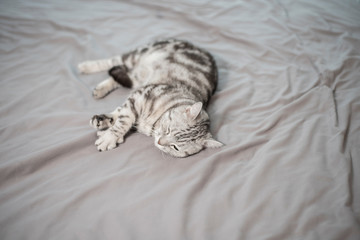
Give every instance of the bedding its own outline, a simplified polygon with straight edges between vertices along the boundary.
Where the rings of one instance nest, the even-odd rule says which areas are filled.
[[[326,0],[219,1],[206,0],[194,1],[91,1],[79,0],[47,1],[43,0],[21,1],[4,0],[0,2],[0,68],[1,74],[0,117],[0,239],[286,239],[360,239],[360,2],[353,0]],[[214,55],[219,69],[218,87],[208,107],[213,136],[226,145],[219,149],[208,149],[184,159],[173,158],[160,152],[153,144],[152,138],[133,132],[117,149],[99,153],[95,147],[96,133],[88,124],[94,114],[110,112],[122,103],[130,93],[128,89],[120,88],[101,101],[91,97],[92,88],[107,77],[106,73],[81,76],[76,67],[81,61],[105,58],[120,54],[153,40],[169,37],[185,39],[206,49]]]

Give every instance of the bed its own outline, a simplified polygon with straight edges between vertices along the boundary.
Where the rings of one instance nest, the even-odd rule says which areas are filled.
[[[353,0],[338,1],[284,0],[258,1],[113,1],[57,0],[16,1],[6,0],[0,2],[0,66],[1,76],[0,117],[0,240],[31,239],[207,239],[360,239],[360,2]],[[101,101],[93,99],[91,93],[96,84],[106,78],[106,73],[81,76],[76,66],[81,61],[111,57],[152,41],[170,37],[187,40],[211,52],[215,57],[219,71],[218,87],[208,107],[213,136],[226,145],[219,149],[207,149],[191,157],[179,159],[161,153],[153,144],[153,139],[134,132],[115,150],[99,153],[95,147],[96,133],[89,125],[89,119],[95,114],[110,112],[122,103],[130,93],[128,89],[120,88]]]

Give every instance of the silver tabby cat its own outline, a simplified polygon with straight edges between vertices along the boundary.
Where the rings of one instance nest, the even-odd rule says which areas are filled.
[[[205,109],[209,100],[217,85],[217,68],[213,57],[207,52],[187,42],[174,39],[159,41],[137,49],[126,54],[108,59],[82,62],[78,67],[80,72],[86,74],[104,71],[108,71],[111,77],[98,84],[92,93],[95,98],[102,98],[121,85],[134,89],[123,105],[108,114],[94,115],[90,121],[90,125],[97,129],[98,138],[95,143],[99,151],[111,150],[124,141],[125,134],[133,127],[143,134],[155,137],[155,146],[164,152],[176,157],[185,157],[197,153],[206,147],[212,148],[221,147],[223,144],[213,139],[209,131],[209,117]]]

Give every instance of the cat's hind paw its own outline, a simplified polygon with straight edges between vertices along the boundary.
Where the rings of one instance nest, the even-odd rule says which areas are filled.
[[[101,151],[99,152],[110,150],[116,148],[119,144],[123,142],[123,137],[120,137],[120,138],[114,135],[115,134],[108,130],[106,131],[104,131],[103,134],[101,134],[95,143],[95,144],[97,147],[98,151]]]
[[[99,87],[97,87],[93,90],[92,95],[95,99],[100,99],[106,96],[109,92],[107,89]]]
[[[94,72],[93,68],[96,67],[93,65],[95,64],[90,61],[87,61],[83,62],[79,64],[78,65],[78,71],[82,74],[89,74]]]
[[[114,119],[110,116],[103,114],[99,115],[94,115],[90,121],[90,126],[91,126],[96,129],[101,130],[107,129],[107,128],[111,127],[114,123]]]

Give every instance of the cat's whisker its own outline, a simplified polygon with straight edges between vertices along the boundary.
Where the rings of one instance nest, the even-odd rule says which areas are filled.
[[[162,155],[162,158],[166,161],[170,160],[166,157],[169,157],[163,153],[165,152],[161,151]]]

